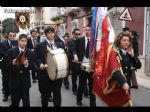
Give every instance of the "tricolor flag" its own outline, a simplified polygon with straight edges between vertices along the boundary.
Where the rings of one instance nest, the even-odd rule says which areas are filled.
[[[102,29],[102,24],[104,20],[105,16],[106,18],[107,12],[107,8],[105,7],[97,7],[99,8],[95,7],[97,8],[94,7],[92,11],[92,27],[91,42],[90,40],[91,44],[90,50],[91,52],[91,57],[90,55],[91,59],[91,66],[93,67],[91,67],[94,71],[95,67],[95,64],[97,59],[96,58],[99,52],[100,52],[102,35],[103,34]],[[114,33],[113,29],[110,23],[110,20],[109,22],[109,26],[108,30],[112,30],[111,33],[111,34],[115,34]],[[103,25],[104,26],[103,28],[107,26]],[[112,38],[114,37],[113,35]]]

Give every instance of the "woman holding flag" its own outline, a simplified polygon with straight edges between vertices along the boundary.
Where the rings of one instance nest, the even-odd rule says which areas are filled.
[[[96,35],[99,32],[95,32],[94,39],[95,40],[91,39],[92,43],[94,41],[94,44],[91,50],[93,55],[91,57],[93,70],[94,74],[93,75],[94,79],[93,88],[94,93],[102,100],[105,105],[110,106],[132,106],[130,90],[131,69],[131,63],[135,68],[139,69],[141,66],[141,64],[137,57],[134,56],[134,54],[133,50],[130,45],[131,45],[131,39],[130,35],[122,33],[116,36],[116,40],[114,37],[114,31],[112,27],[108,16],[104,16],[103,20],[101,19],[98,25],[101,25],[101,35],[102,36],[98,37],[100,35]],[[113,45],[113,43],[114,39],[115,41]],[[102,12],[103,11],[99,12],[101,14]]]

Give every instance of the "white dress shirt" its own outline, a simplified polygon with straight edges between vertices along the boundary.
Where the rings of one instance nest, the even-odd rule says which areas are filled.
[[[40,38],[40,42],[44,42],[46,40],[46,36],[44,35],[43,34]]]

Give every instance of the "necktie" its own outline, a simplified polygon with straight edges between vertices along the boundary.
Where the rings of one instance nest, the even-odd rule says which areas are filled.
[[[89,58],[89,47],[90,43],[88,38],[87,41],[88,39],[86,50],[86,55],[85,53],[86,58]]]
[[[51,43],[51,48],[53,51],[53,43]]]
[[[53,43],[51,43],[47,45],[49,46],[47,47],[51,48],[52,51],[53,49]]]
[[[35,47],[35,40],[37,39],[33,39],[33,47]]]
[[[21,50],[20,49],[20,53],[23,53],[25,51]]]

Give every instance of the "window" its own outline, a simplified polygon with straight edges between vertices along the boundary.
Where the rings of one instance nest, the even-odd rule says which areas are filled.
[[[92,18],[92,16],[88,17],[87,18],[87,22],[86,27],[87,25],[91,26]]]

